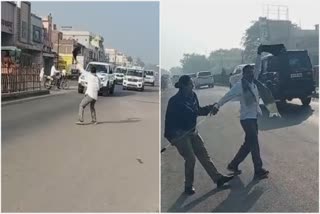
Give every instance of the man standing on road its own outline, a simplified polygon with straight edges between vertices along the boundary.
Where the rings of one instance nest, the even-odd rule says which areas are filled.
[[[204,145],[204,143],[196,128],[197,116],[205,116],[212,112],[213,105],[202,107],[199,106],[199,102],[197,96],[193,91],[194,86],[190,76],[185,75],[180,77],[179,81],[175,85],[175,87],[180,89],[177,94],[170,98],[166,112],[165,123],[165,131],[164,136],[170,143],[176,147],[178,151],[185,161],[185,193],[190,195],[195,193],[195,189],[193,187],[195,162],[197,157],[201,164],[214,182],[219,188],[227,182],[231,180],[234,176],[225,176],[219,173],[215,167]]]
[[[92,121],[93,124],[97,124],[95,106],[95,104],[98,98],[98,92],[100,88],[100,81],[96,74],[96,69],[95,67],[91,67],[91,73],[84,71],[82,67],[78,64],[77,63],[77,68],[82,71],[82,73],[86,75],[87,85],[85,96],[81,102],[79,108],[79,120],[76,124],[80,125],[84,123],[84,121],[83,116],[85,107],[89,104],[90,104],[90,109],[91,113]]]
[[[240,99],[240,122],[243,129],[245,133],[245,139],[243,144],[240,148],[238,152],[230,163],[228,164],[227,169],[234,172],[236,174],[240,174],[241,170],[238,169],[238,165],[245,159],[250,152],[251,152],[253,164],[254,164],[254,178],[259,179],[266,178],[269,172],[262,167],[262,163],[258,139],[258,130],[257,117],[262,114],[259,104],[259,93],[256,85],[254,81],[255,76],[254,67],[250,65],[246,65],[243,69],[243,76],[241,81],[237,82],[219,101],[219,102],[214,105],[214,114],[218,111],[220,107],[229,101],[237,97],[241,98]],[[260,53],[258,50],[258,57],[260,57]],[[258,68],[259,64],[255,66]]]

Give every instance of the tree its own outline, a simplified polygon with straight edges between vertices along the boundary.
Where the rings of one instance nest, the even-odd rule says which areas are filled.
[[[256,21],[246,30],[245,34],[242,39],[242,43],[245,49],[244,50],[243,56],[245,61],[248,62],[254,62],[257,52],[257,47],[259,46],[260,42],[260,28],[259,23],[260,22]]]
[[[174,67],[170,68],[170,73],[173,74],[177,74],[182,73],[182,67],[176,66],[178,67]]]
[[[128,62],[132,63],[133,62],[133,58],[130,56],[128,56],[127,59]]]
[[[228,74],[232,69],[233,71],[234,67],[242,63],[242,55],[243,49],[233,48],[231,49],[221,49],[211,52],[208,58],[209,64],[210,62],[210,71],[215,74],[220,74],[223,68]]]
[[[182,67],[183,72],[186,73],[195,73],[199,71],[202,71],[209,70],[210,66],[209,62],[205,55],[201,55],[193,53],[194,54],[185,54],[183,55],[183,59],[180,60]]]

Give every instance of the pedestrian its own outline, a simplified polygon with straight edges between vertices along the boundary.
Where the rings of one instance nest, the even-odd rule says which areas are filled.
[[[180,89],[177,94],[170,98],[167,109],[165,119],[165,131],[164,136],[172,145],[176,147],[178,151],[185,161],[185,193],[190,195],[195,193],[195,190],[193,186],[194,178],[194,169],[196,160],[196,156],[213,181],[219,188],[227,182],[231,180],[234,176],[225,176],[219,173],[212,161],[206,149],[203,141],[196,128],[197,116],[206,116],[212,111],[213,105],[202,107],[200,107],[197,96],[193,90],[194,86],[190,76],[184,74],[175,85],[175,87]]]
[[[261,159],[260,152],[258,137],[258,128],[257,119],[258,115],[263,115],[259,105],[259,92],[254,80],[255,77],[254,66],[250,65],[246,65],[243,69],[243,75],[242,79],[233,86],[219,101],[213,108],[215,113],[226,103],[231,100],[237,97],[240,98],[240,123],[245,133],[245,139],[243,144],[240,148],[238,152],[230,163],[228,164],[227,169],[231,171],[236,174],[241,174],[241,170],[238,169],[239,164],[246,158],[249,153],[251,153],[254,166],[254,178],[259,179],[266,178],[269,172],[263,168],[263,164]]]
[[[93,124],[97,124],[96,115],[95,104],[98,98],[98,92],[100,88],[100,81],[97,75],[96,74],[96,69],[93,65],[91,68],[91,72],[84,71],[82,67],[78,64],[77,65],[77,66],[79,70],[83,70],[82,73],[87,76],[86,77],[87,83],[87,88],[85,94],[85,96],[81,102],[79,108],[79,120],[76,124],[80,125],[84,123],[84,121],[83,116],[85,107],[89,104],[90,104],[90,108],[92,121]]]

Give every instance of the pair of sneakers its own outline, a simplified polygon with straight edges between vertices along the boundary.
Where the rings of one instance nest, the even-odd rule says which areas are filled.
[[[234,178],[234,175],[229,176],[221,175],[221,176],[216,182],[217,187],[219,188],[223,187],[225,183],[229,182],[230,180]],[[184,192],[185,194],[190,195],[194,194],[195,192],[195,188],[193,186],[187,187],[189,186],[186,186]]]
[[[254,175],[254,179],[263,179],[268,177],[269,171],[263,168],[259,169],[261,170],[256,171]],[[242,171],[238,169],[239,168],[232,165],[230,163],[227,167],[228,170],[233,172],[234,175],[238,175],[242,173]]]
[[[78,125],[83,125],[84,123],[84,121],[83,120],[79,120],[75,123]],[[97,121],[93,120],[91,122],[92,124],[96,125],[99,123]]]

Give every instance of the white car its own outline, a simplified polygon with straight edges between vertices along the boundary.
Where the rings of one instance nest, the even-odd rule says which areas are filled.
[[[122,86],[123,80],[123,79],[127,71],[127,68],[122,66],[118,66],[117,68],[116,66],[115,73],[115,78],[116,84],[121,84]]]
[[[91,72],[91,68],[94,67],[96,68],[98,78],[99,78],[101,83],[101,87],[99,91],[99,94],[103,94],[103,96],[107,96],[108,94],[112,94],[114,93],[115,83],[115,77],[113,73],[113,65],[111,64],[100,62],[90,62],[87,66],[85,72],[81,73],[81,74],[78,80],[78,92],[80,93],[84,93],[87,86],[87,83],[86,78],[87,72]]]
[[[233,87],[234,84],[238,82],[238,81],[242,79],[242,71],[243,67],[247,65],[248,64],[241,64],[237,66],[236,66],[233,72],[231,73],[229,78],[230,88]],[[253,66],[255,65],[253,64],[249,64]]]
[[[195,81],[194,79],[195,87],[196,89],[200,88],[202,86],[208,86],[209,88],[214,87],[214,79],[212,73],[208,71],[201,71],[197,73],[196,76]]]
[[[130,89],[136,89],[142,91],[144,90],[145,80],[145,72],[143,69],[139,69],[129,68],[123,80],[123,90]]]
[[[151,84],[153,87],[155,84],[155,72],[152,70],[146,70],[145,73],[146,74],[145,81],[146,84]]]

